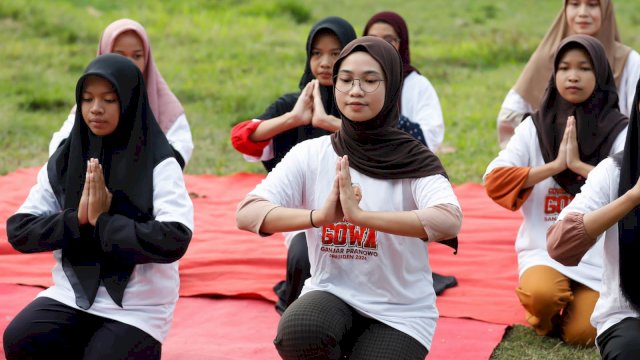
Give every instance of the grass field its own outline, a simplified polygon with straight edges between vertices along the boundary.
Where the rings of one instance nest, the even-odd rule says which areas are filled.
[[[186,172],[194,174],[228,174],[240,171],[263,171],[260,165],[245,163],[229,144],[229,130],[233,124],[260,114],[278,95],[295,90],[304,65],[306,35],[312,24],[325,16],[339,15],[349,20],[360,35],[368,17],[378,11],[392,9],[404,16],[410,28],[412,62],[432,82],[440,97],[446,124],[445,143],[456,148],[456,152],[440,156],[454,183],[479,182],[487,164],[498,152],[494,123],[501,102],[561,6],[560,0],[523,1],[455,0],[376,1],[352,0],[341,5],[329,0],[217,0],[110,1],[58,0],[45,1],[13,0],[0,3],[0,175],[22,167],[42,165],[47,159],[47,148],[52,133],[60,127],[73,103],[75,84],[84,67],[95,55],[99,34],[107,24],[121,17],[135,18],[145,26],[150,36],[155,60],[163,75],[184,106],[193,132],[196,149]],[[575,349],[553,340],[538,338],[529,328],[517,327],[511,330],[492,358],[497,359],[597,359],[595,349]],[[634,48],[640,48],[640,1],[616,1],[617,19],[623,41]]]

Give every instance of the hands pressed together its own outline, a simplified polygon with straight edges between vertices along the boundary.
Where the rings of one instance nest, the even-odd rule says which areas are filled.
[[[103,170],[101,165],[97,159],[92,158],[87,163],[87,169],[84,186],[78,208],[78,219],[79,225],[83,225],[90,224],[95,226],[98,218],[101,214],[108,211],[111,205],[112,195],[107,188],[105,183]]]
[[[294,107],[291,112],[292,117],[296,123],[297,126],[307,125],[311,124],[313,127],[322,129],[333,132],[337,131],[340,127],[341,122],[340,119],[326,113],[322,100],[320,92],[320,83],[316,80],[312,80],[303,89]]]
[[[579,146],[577,140],[576,121],[574,116],[569,116],[567,122],[562,140],[555,163],[558,168],[558,173],[568,168],[574,172],[583,176],[586,178],[589,171],[594,167],[581,161],[579,153]]]
[[[330,192],[325,202],[321,208],[315,210],[313,215],[314,223],[319,226],[325,225],[340,221],[347,221],[357,225],[364,211],[358,205],[362,197],[361,189],[358,185],[351,182],[351,178],[349,170],[349,161],[346,155],[338,159],[336,163],[336,175]]]

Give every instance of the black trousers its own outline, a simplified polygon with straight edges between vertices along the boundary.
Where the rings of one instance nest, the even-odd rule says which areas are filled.
[[[278,330],[274,343],[282,359],[349,359],[386,360],[390,359],[403,360],[423,360],[429,352],[419,341],[408,335],[376,320],[362,316],[340,299],[332,294],[322,291],[314,291],[306,294],[294,302],[283,314],[278,326]]]
[[[603,360],[625,360],[640,359],[640,319],[631,317],[624,319],[617,324],[613,325],[597,337],[596,341],[600,350]]]
[[[3,344],[7,360],[21,359],[161,359],[161,343],[140,329],[117,321],[100,317],[72,308],[52,299],[44,297],[38,297],[17,315],[6,328],[3,337]]]
[[[311,277],[310,270],[310,266],[306,236],[303,231],[292,238],[287,255],[287,259],[286,280],[279,283],[273,288],[280,300],[275,305],[277,311],[282,314],[286,309],[290,305],[298,298],[304,285],[305,280]]]

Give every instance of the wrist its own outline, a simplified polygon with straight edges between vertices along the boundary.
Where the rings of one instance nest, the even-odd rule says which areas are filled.
[[[309,218],[311,227],[315,228],[319,228],[320,227],[318,224],[318,219],[317,217],[314,222],[314,214],[317,211],[314,209],[312,209],[309,214]]]

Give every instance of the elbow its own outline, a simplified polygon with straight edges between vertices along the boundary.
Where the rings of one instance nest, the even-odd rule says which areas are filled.
[[[563,228],[563,221],[561,220],[549,226],[546,235],[547,252],[552,259],[565,266],[577,266],[581,260],[581,256],[576,256],[571,252],[571,248],[567,245],[567,241],[563,239],[563,235],[565,232]]]
[[[461,231],[462,221],[463,215],[461,209],[457,207],[454,207],[455,210],[452,211],[449,226],[445,227],[446,230],[444,232],[442,238],[447,239],[453,238],[458,236],[459,232]]]

